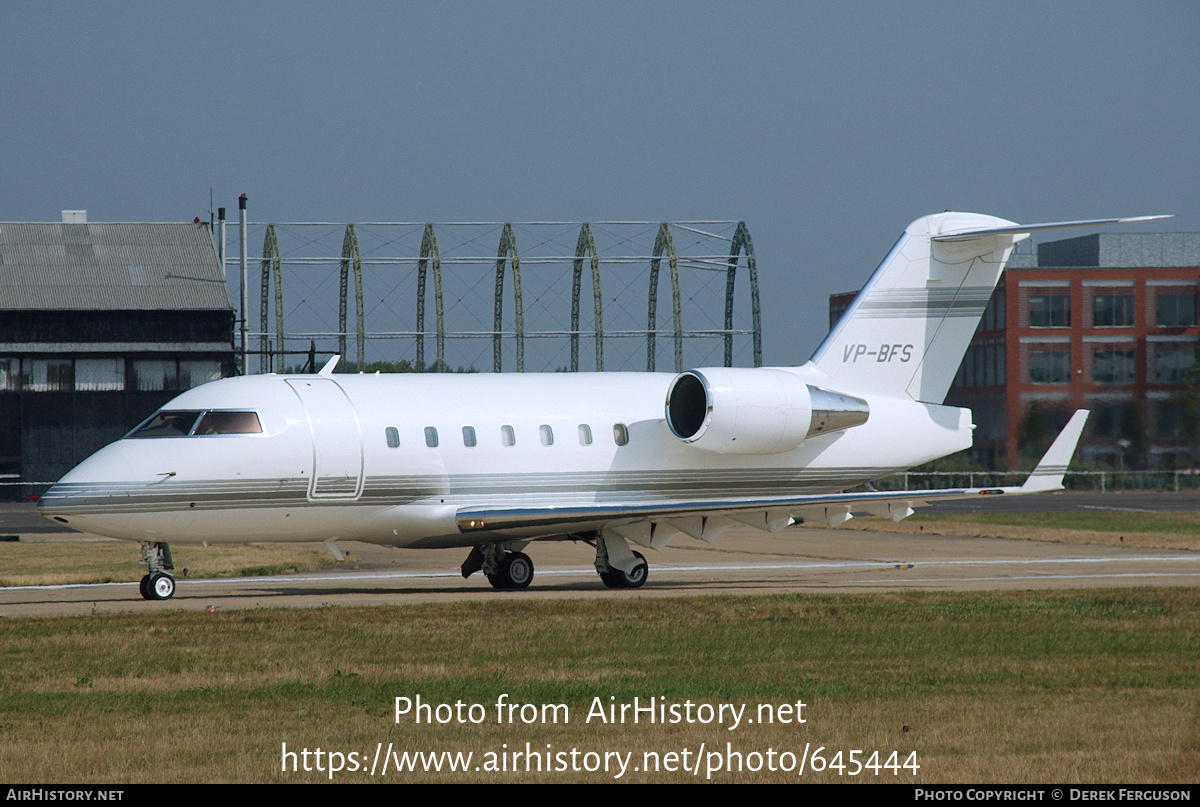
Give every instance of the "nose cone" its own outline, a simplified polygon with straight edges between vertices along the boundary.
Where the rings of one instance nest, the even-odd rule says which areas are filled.
[[[138,488],[144,487],[145,482],[133,481],[122,445],[118,441],[93,455],[63,477],[41,496],[37,504],[38,514],[59,523],[96,534],[122,538],[129,537],[122,525],[121,513],[127,511]]]

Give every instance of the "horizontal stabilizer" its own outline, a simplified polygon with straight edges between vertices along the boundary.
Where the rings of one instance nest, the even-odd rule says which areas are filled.
[[[964,240],[986,236],[999,235],[1014,235],[1076,228],[1105,226],[1114,224],[1135,223],[1173,217],[1170,215],[1149,215],[1135,217],[1098,219],[1008,226],[1004,227],[967,229],[934,235],[930,240],[943,242]]]

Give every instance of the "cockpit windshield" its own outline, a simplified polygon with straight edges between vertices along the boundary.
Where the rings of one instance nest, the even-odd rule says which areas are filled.
[[[257,413],[248,411],[163,410],[156,413],[129,434],[128,438],[146,438],[249,434],[262,434],[262,428]]]
[[[261,434],[262,430],[257,414],[253,412],[237,412],[209,411],[204,414],[195,427],[194,435],[241,434]]]

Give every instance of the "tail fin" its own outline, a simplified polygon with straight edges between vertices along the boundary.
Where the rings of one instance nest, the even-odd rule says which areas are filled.
[[[830,385],[838,390],[859,391],[934,403],[942,403],[1014,245],[1034,232],[1148,220],[1162,216],[1020,225],[993,216],[950,212],[918,218],[908,228],[809,360],[830,377]]]
[[[832,388],[876,393],[934,403],[942,403],[1015,243],[1029,236],[1024,233],[994,233],[998,229],[1016,227],[1015,223],[989,216],[963,213],[946,213],[922,217],[909,226],[810,360],[829,376]],[[949,241],[938,240],[938,235],[982,231]]]

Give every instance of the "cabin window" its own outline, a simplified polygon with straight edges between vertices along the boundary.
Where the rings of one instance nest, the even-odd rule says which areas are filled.
[[[579,441],[582,446],[587,446],[592,444],[592,433],[589,425],[585,424],[579,424],[578,429]]]
[[[435,448],[438,446],[438,437],[437,430],[435,427],[429,426],[424,428],[425,441],[428,447]]]
[[[542,424],[539,428],[539,433],[541,444],[545,446],[551,446],[554,441],[552,427],[546,424]]]
[[[398,430],[394,427],[388,426],[385,430],[386,441],[389,448],[398,448],[400,444],[400,440]]]
[[[627,444],[629,440],[628,430],[625,424],[618,423],[613,425],[614,442],[619,446],[623,446]]]
[[[253,412],[223,412],[211,411],[204,414],[194,429],[195,435],[247,434],[262,434],[262,428],[257,414]]]
[[[463,440],[465,447],[475,447],[477,444],[477,439],[474,427],[470,426],[465,426],[462,428]]]
[[[501,439],[502,445],[509,447],[515,445],[515,435],[513,427],[510,425],[502,425],[500,430],[501,432]]]

